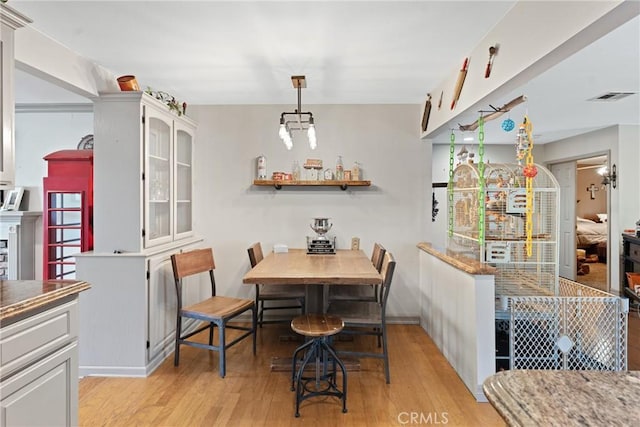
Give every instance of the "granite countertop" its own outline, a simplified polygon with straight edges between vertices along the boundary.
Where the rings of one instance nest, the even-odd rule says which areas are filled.
[[[434,247],[431,243],[425,242],[417,243],[418,248],[455,267],[469,274],[480,275],[491,275],[495,274],[496,270],[495,268],[482,263],[476,260],[445,250]]]
[[[70,280],[60,281],[16,280],[2,280],[0,283],[0,321],[5,321],[21,315],[29,311],[40,307],[70,295],[76,294],[91,287],[87,282]]]
[[[499,372],[486,379],[483,385],[484,392],[490,402],[510,426],[621,426],[635,424],[640,420],[640,371],[619,372],[603,371],[516,370]]]

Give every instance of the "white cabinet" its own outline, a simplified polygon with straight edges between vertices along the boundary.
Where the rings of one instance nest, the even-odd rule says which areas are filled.
[[[152,362],[160,356],[162,361],[166,355],[171,353],[174,348],[177,306],[177,300],[171,262],[169,252],[148,259],[148,342],[148,361]],[[183,304],[188,305],[202,300],[210,295],[210,285],[200,277],[189,277],[182,280],[185,283],[189,282],[191,286],[183,286]],[[183,319],[183,327],[187,330],[198,325],[191,319]],[[194,285],[193,281],[199,281],[199,286]],[[182,250],[195,249],[190,247]]]
[[[192,249],[202,240],[193,235],[192,212],[192,172],[195,124],[192,120],[169,111],[167,106],[142,91],[100,94],[94,102],[94,251],[76,255],[76,276],[92,284],[91,290],[83,295],[81,308],[80,375],[104,375],[147,376],[173,351],[177,305],[170,256],[177,252]],[[185,303],[195,302],[190,295],[183,295]],[[194,298],[202,295],[198,290]]]
[[[48,309],[2,328],[0,335],[2,366],[2,380],[0,384],[0,424],[10,426],[18,425],[39,426],[73,426],[78,424],[78,401],[77,296],[72,301]]]
[[[14,187],[15,164],[15,143],[14,128],[15,108],[14,85],[14,30],[24,26],[31,22],[28,18],[3,3],[0,6],[0,77],[1,81],[0,88],[0,126],[2,130],[0,134],[0,190]]]
[[[174,334],[176,325],[176,317],[177,303],[170,256],[158,256],[148,260],[148,269],[149,273],[148,286],[149,311],[148,334],[149,341],[148,356],[149,360],[152,360],[166,348],[171,346],[175,338]]]
[[[167,106],[143,92],[122,92],[118,93],[101,94],[94,102],[94,158],[95,206],[94,210],[95,250],[110,252],[117,251],[140,252],[147,248],[168,244],[192,236],[192,171],[195,124],[192,120],[169,111]]]
[[[80,316],[80,375],[129,376],[148,376],[174,349],[174,335],[176,320],[176,295],[170,258],[171,254],[196,248],[201,240],[194,237],[181,240],[169,248],[163,246],[140,253],[108,253],[86,252],[76,256],[76,276],[90,283],[92,288],[81,295]],[[182,295],[185,304],[194,303],[211,291],[204,281],[200,287]],[[195,323],[187,324],[187,328],[195,328]]]

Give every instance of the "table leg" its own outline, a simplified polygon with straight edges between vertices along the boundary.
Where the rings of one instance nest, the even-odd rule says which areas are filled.
[[[325,311],[325,285],[306,285],[306,313],[324,313]]]

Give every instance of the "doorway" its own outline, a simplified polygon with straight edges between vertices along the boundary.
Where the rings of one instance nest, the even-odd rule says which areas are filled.
[[[603,183],[603,168],[609,164],[609,154],[600,154],[551,165],[551,171],[558,181],[561,189],[559,259],[561,276],[607,292],[610,288],[609,278],[610,274],[609,261],[609,228],[608,217],[610,202],[609,186]]]

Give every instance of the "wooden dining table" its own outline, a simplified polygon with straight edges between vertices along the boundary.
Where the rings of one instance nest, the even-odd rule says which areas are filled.
[[[248,284],[281,285],[289,285],[293,284],[306,285],[307,313],[324,313],[326,309],[327,286],[336,285],[352,285],[357,286],[382,284],[382,276],[373,265],[369,257],[361,250],[337,250],[335,254],[308,254],[306,249],[289,249],[288,252],[269,254],[243,277],[243,283]]]

